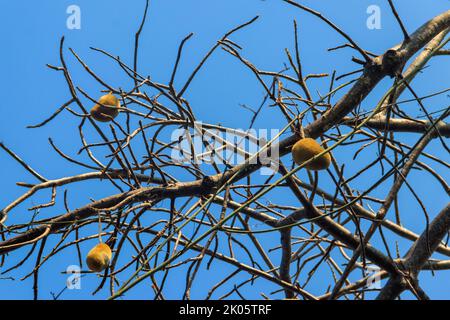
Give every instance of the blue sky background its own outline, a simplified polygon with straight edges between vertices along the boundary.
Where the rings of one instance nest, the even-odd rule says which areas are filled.
[[[68,112],[64,112],[48,125],[39,129],[25,129],[27,125],[38,123],[71,98],[61,73],[46,68],[45,64],[59,65],[59,40],[63,34],[66,38],[66,49],[72,47],[92,69],[113,86],[129,90],[134,86],[112,61],[88,48],[92,46],[103,49],[121,58],[132,66],[134,35],[140,23],[145,1],[94,0],[63,1],[4,1],[0,15],[0,30],[3,47],[0,53],[2,99],[0,103],[0,139],[49,180],[87,171],[69,164],[55,153],[47,141],[50,136],[65,153],[75,156],[80,144],[77,129],[78,121]],[[326,49],[345,43],[343,39],[317,18],[277,0],[190,0],[153,0],[150,5],[149,16],[140,41],[140,72],[158,82],[165,83],[169,81],[179,42],[192,31],[194,35],[186,45],[175,84],[179,89],[208,49],[231,28],[259,15],[257,22],[233,35],[231,39],[243,46],[242,55],[259,68],[274,71],[281,70],[288,61],[284,53],[284,47],[294,51],[292,20],[297,18],[304,73],[331,73],[335,69],[338,75],[357,69],[351,58],[356,52],[346,49],[329,53]],[[228,53],[218,50],[209,60],[193,82],[185,97],[191,104],[198,119],[210,123],[220,123],[226,126],[247,129],[252,114],[239,105],[243,104],[257,109],[265,92],[247,69]],[[309,0],[302,3],[320,11],[353,37],[365,49],[379,54],[402,40],[402,34],[385,1],[375,0],[315,1]],[[67,249],[46,263],[39,274],[40,298],[51,299],[51,292],[57,292],[65,286],[65,275],[60,274],[68,265],[78,263],[74,249]],[[400,0],[395,3],[408,31],[412,32],[429,19],[449,8],[449,0],[422,1],[416,0]],[[33,178],[5,153],[0,151],[0,159],[2,174],[0,208],[24,193],[24,188],[15,185],[16,181],[35,182]],[[426,95],[449,87],[448,71],[450,66],[448,59],[437,56],[415,80],[414,87],[419,95]],[[415,171],[410,181],[422,198],[430,216],[434,216],[449,200],[437,183],[423,172]],[[0,280],[0,299],[32,299],[32,278],[19,281],[34,265],[35,255],[17,271],[10,273],[16,280]],[[69,191],[69,206],[73,209],[86,204],[90,198],[98,199],[116,192],[112,187],[93,182],[74,184]],[[399,194],[404,225],[417,233],[422,233],[425,219],[417,203],[410,201],[411,195],[404,187]],[[450,299],[448,287],[442,284],[450,282],[450,271],[435,273],[423,272],[421,278],[423,287],[433,299]],[[206,277],[198,278],[192,290],[192,298],[204,298],[208,288],[234,269],[216,261]],[[75,83],[95,97],[103,88],[90,77],[66,50],[66,58]],[[376,148],[364,152],[351,164],[352,147],[341,147],[334,153],[339,161],[347,163],[346,176],[350,175],[369,162]],[[101,299],[109,296],[106,290],[93,297],[91,293],[99,281],[93,274],[82,279],[82,290],[65,291],[63,299]],[[25,208],[48,201],[51,189],[38,194],[13,210],[10,215],[9,224],[27,221],[31,213]],[[266,107],[255,124],[255,128],[283,128],[286,122],[277,109]],[[184,272],[171,272],[165,292],[166,298],[180,298],[180,284],[184,285]],[[66,7],[76,3],[81,9],[81,30],[66,29]],[[366,27],[367,7],[372,4],[381,6],[381,30],[370,30]],[[264,281],[257,281],[242,291],[247,298],[261,298],[260,291],[268,294],[276,288]],[[393,81],[386,78],[362,104],[361,109],[371,109]],[[277,203],[296,205],[292,196],[282,191],[276,191],[263,198],[263,202],[275,199]],[[126,298],[145,299],[154,298],[147,282],[127,294]],[[310,80],[309,85],[314,97],[327,92],[329,78]],[[448,95],[442,95],[425,101],[429,111],[438,110],[448,106]],[[323,292],[327,285],[319,280],[328,270],[322,269],[308,287],[314,295]],[[354,188],[362,191],[381,173],[378,169],[368,172]],[[279,244],[278,234],[258,235],[264,247],[271,248]],[[447,161],[448,156],[437,140],[427,147],[427,151]],[[14,265],[29,251],[27,247],[9,255],[4,268]],[[51,217],[61,212],[62,189],[58,193],[59,205],[41,212],[40,217]],[[420,158],[449,180],[449,171],[435,162]],[[403,105],[410,115],[421,115],[416,103]],[[414,134],[399,135],[405,143],[413,144],[420,137]],[[99,139],[91,128],[86,128],[87,139],[92,142]],[[384,184],[374,192],[374,196],[383,197],[389,184]],[[95,242],[90,240],[81,245],[84,255]],[[402,256],[410,246],[411,242],[399,242]],[[236,283],[249,277],[243,273],[236,277]],[[46,253],[56,241],[51,238],[47,243]],[[387,231],[388,239],[394,244],[397,239]],[[278,251],[270,255],[278,265]],[[321,173],[322,183],[327,186],[327,177]],[[131,250],[123,254],[123,264]],[[87,236],[96,229],[85,230]],[[282,294],[274,294],[272,298],[281,298]],[[381,244],[375,236],[373,244]]]

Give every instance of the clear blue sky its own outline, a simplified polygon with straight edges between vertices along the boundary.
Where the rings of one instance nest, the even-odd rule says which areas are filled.
[[[144,1],[95,0],[55,1],[50,0],[32,1],[4,1],[0,15],[0,31],[3,47],[0,53],[2,99],[0,103],[0,139],[44,176],[53,179],[69,174],[83,173],[85,169],[72,166],[56,155],[48,142],[48,136],[67,154],[75,155],[79,146],[76,120],[66,111],[46,127],[34,130],[24,128],[47,117],[70,97],[62,75],[45,67],[46,63],[59,65],[59,41],[62,35],[66,35],[66,48],[71,47],[99,74],[114,86],[129,90],[132,84],[111,61],[90,50],[90,46],[105,49],[132,65],[134,35],[140,22]],[[194,35],[186,46],[175,86],[181,86],[194,67],[214,43],[229,29],[257,15],[261,17],[255,24],[230,37],[243,47],[242,55],[263,70],[281,70],[287,61],[283,48],[293,49],[292,19],[296,18],[299,24],[300,42],[304,73],[346,73],[358,67],[349,60],[356,53],[347,49],[330,53],[325,49],[345,43],[342,38],[316,18],[277,0],[152,0],[148,20],[141,37],[140,56],[140,72],[159,82],[168,83],[179,42],[192,31]],[[218,50],[195,79],[186,95],[199,120],[247,129],[251,114],[239,104],[257,108],[264,92],[250,73],[230,55]],[[363,48],[379,54],[402,40],[402,34],[384,0],[308,1],[302,3],[320,11],[351,35]],[[65,286],[65,276],[60,274],[68,265],[77,263],[76,252],[70,248],[47,262],[40,271],[40,298],[51,299],[50,291],[57,292]],[[397,0],[396,5],[410,33],[432,17],[448,9],[449,1]],[[23,193],[24,189],[15,185],[16,181],[35,182],[18,164],[1,151],[0,160],[2,173],[0,207],[4,206]],[[449,60],[439,56],[416,79],[414,85],[420,96],[449,87]],[[422,198],[432,218],[448,201],[447,196],[428,175],[415,172],[410,182]],[[11,274],[16,280],[0,280],[0,299],[32,298],[32,279],[18,280],[34,267],[34,257],[21,268]],[[87,203],[90,198],[98,199],[116,191],[108,186],[100,188],[94,183],[79,183],[70,190],[70,207],[75,208]],[[407,201],[412,197],[405,188],[400,193],[404,224],[419,234],[423,231],[424,217],[416,203]],[[424,271],[421,277],[423,286],[432,298],[450,299],[450,295],[443,283],[450,283],[450,272],[437,272],[434,277]],[[206,289],[233,269],[217,262],[206,278],[197,279],[192,291],[192,298],[204,298]],[[85,73],[70,54],[65,52],[75,83],[94,96],[103,88]],[[99,281],[92,274],[82,279],[82,290],[66,291],[61,298],[70,299],[107,298],[106,290],[93,297],[91,293]],[[49,200],[49,190],[40,193],[13,211],[8,223],[28,221],[30,213],[26,208]],[[285,122],[277,109],[266,108],[254,127],[261,128],[282,128]],[[67,30],[66,25],[66,7],[76,3],[81,9],[81,30]],[[381,6],[381,30],[369,30],[366,26],[366,8],[372,4]],[[167,298],[179,298],[179,283],[184,284],[184,273],[172,273],[165,293]],[[392,81],[386,78],[363,103],[362,109],[371,109]],[[246,298],[260,298],[259,292],[270,293],[275,287],[258,280],[253,288],[246,286]],[[125,297],[143,299],[153,298],[148,286],[139,285]],[[448,106],[448,95],[426,100],[430,111]],[[311,80],[310,87],[314,94],[327,92],[327,80]],[[261,235],[261,243],[268,248],[277,246],[278,234]],[[5,269],[19,261],[29,248],[13,252],[7,259]],[[448,158],[438,142],[434,142],[426,149],[439,157]],[[295,205],[292,196],[280,192],[272,194],[278,202]],[[326,286],[316,277],[308,288],[314,293],[320,293]],[[59,205],[42,212],[40,217],[54,216],[63,209]],[[355,165],[359,168],[369,162],[370,153],[363,153]],[[435,162],[430,164],[448,180],[449,174]],[[349,161],[344,148],[335,154],[340,161]],[[412,145],[417,135],[406,134],[401,137]],[[415,104],[407,104],[412,115],[420,114]],[[401,242],[400,249],[403,255],[411,242]],[[375,196],[383,197],[387,191],[381,187],[376,191]],[[82,244],[83,253],[87,252],[94,241]],[[93,141],[99,138],[88,129],[88,140]],[[51,238],[47,243],[46,253],[57,238]],[[348,175],[355,171],[348,162]],[[63,194],[60,189],[57,200],[61,203]],[[248,276],[243,274],[235,279],[247,280]],[[272,256],[274,261],[279,261],[276,251]],[[396,238],[388,234],[393,245]],[[352,187],[363,190],[364,185]]]

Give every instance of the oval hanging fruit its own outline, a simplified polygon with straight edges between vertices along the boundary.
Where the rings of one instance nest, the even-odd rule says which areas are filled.
[[[107,244],[103,243],[99,243],[93,248],[89,252],[86,259],[86,263],[91,271],[98,272],[102,271],[108,266],[112,256],[112,253],[110,248]]]
[[[118,108],[120,108],[120,100],[111,93],[107,93],[109,94],[104,95],[99,99],[98,104],[94,105],[90,112],[91,116],[96,120],[102,122],[108,122],[117,116],[119,112]]]
[[[296,142],[292,148],[292,155],[294,160],[296,164],[300,165],[317,155],[324,151],[324,150],[314,139],[310,138],[303,138]],[[305,166],[308,170],[322,170],[327,169],[331,162],[331,157],[329,153],[327,153],[315,159]]]

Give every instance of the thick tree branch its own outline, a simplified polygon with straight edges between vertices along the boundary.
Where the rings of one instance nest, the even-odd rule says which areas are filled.
[[[410,281],[417,282],[417,277],[420,270],[424,267],[431,256],[450,229],[450,202],[433,220],[427,229],[422,234],[418,240],[414,243],[406,255],[404,262],[401,264],[404,274],[391,277],[378,296],[377,299],[381,300],[396,299],[402,292],[408,288],[408,280]]]

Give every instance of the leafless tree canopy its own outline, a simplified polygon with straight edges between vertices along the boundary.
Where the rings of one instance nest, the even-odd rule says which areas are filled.
[[[112,299],[123,296],[144,280],[155,299],[163,299],[169,273],[184,271],[185,283],[178,283],[181,298],[189,298],[194,284],[225,263],[232,271],[204,293],[205,298],[223,299],[233,294],[243,297],[254,281],[266,281],[287,298],[310,299],[364,299],[370,274],[366,272],[368,265],[378,265],[380,279],[388,279],[377,295],[377,299],[397,299],[403,291],[409,291],[420,300],[429,298],[417,279],[421,270],[450,270],[450,260],[435,259],[434,253],[450,258],[450,248],[446,242],[450,226],[450,205],[446,206],[432,218],[408,178],[417,169],[429,175],[434,182],[433,188],[441,188],[449,195],[449,185],[433,165],[448,169],[449,163],[423,150],[432,142],[447,152],[446,138],[450,137],[450,126],[445,122],[450,108],[434,113],[428,112],[427,97],[419,96],[414,89],[414,79],[430,59],[445,59],[450,25],[450,10],[438,15],[414,31],[404,28],[401,15],[390,0],[392,12],[405,39],[380,55],[364,50],[345,32],[323,15],[294,1],[284,0],[291,10],[304,10],[336,31],[344,45],[329,50],[355,50],[355,72],[338,76],[331,70],[329,74],[304,74],[302,70],[300,28],[293,22],[293,50],[286,50],[287,66],[285,70],[265,71],[246,59],[241,49],[246,45],[233,41],[233,35],[258,22],[256,17],[230,29],[211,48],[180,87],[173,86],[179,64],[183,62],[183,53],[192,33],[180,43],[169,83],[157,83],[140,68],[139,42],[151,5],[147,2],[140,26],[135,35],[134,61],[130,66],[112,52],[92,48],[101,58],[112,61],[131,79],[124,90],[110,85],[61,39],[59,65],[48,65],[67,85],[71,97],[50,117],[30,128],[39,128],[55,120],[61,112],[70,112],[73,117],[72,125],[79,129],[80,146],[57,146],[50,138],[49,143],[63,159],[83,173],[49,180],[35,170],[31,159],[25,160],[13,151],[14,147],[0,144],[2,148],[36,179],[36,183],[16,183],[25,190],[19,198],[9,200],[0,212],[2,265],[15,254],[23,254],[18,263],[8,268],[2,267],[3,276],[22,266],[27,259],[36,259],[34,270],[23,270],[34,279],[34,297],[39,297],[39,268],[68,247],[76,246],[81,266],[87,254],[79,248],[84,242],[101,237],[114,250],[109,266],[99,277],[97,291],[106,289]],[[210,132],[224,132],[235,129],[205,122],[199,128],[195,111],[185,96],[197,74],[205,67],[205,62],[219,50],[223,50],[242,65],[243,72],[250,72],[265,91],[265,102],[278,109],[287,120],[280,139],[259,144],[258,154],[250,154],[225,141],[224,146],[246,158],[241,164],[198,163],[192,158],[187,162],[176,161],[171,155],[178,144],[170,139],[170,132],[182,128],[202,139],[203,147],[212,149]],[[86,76],[95,79],[104,89],[120,98],[120,116],[105,124],[98,123],[88,112],[98,98],[98,93],[87,92],[72,81],[71,70],[65,59],[68,54],[84,68]],[[291,146],[302,137],[313,137],[331,156],[331,167],[319,173],[292,163]],[[70,206],[72,194],[69,189],[74,183],[96,179],[118,190],[105,198],[95,199],[76,209]],[[397,198],[401,189],[407,190],[411,202],[417,204],[424,216],[423,233],[417,234],[406,228],[402,222],[411,218]],[[368,112],[361,112],[359,107],[381,80],[390,79],[392,86]],[[50,202],[34,206],[28,213],[15,208],[43,190],[52,190]],[[426,116],[425,120],[412,117],[402,105],[404,91],[411,94]],[[313,78],[329,78],[329,93],[319,95],[310,89]],[[275,193],[280,191],[294,195],[298,206],[288,206],[278,202]],[[36,212],[51,212],[58,198],[64,200],[65,211],[53,211],[51,218],[40,219]],[[260,241],[267,233],[279,235],[279,241],[269,248]],[[334,158],[350,144],[356,152],[346,155],[346,166]],[[326,282],[327,288],[319,294],[308,289],[314,281]],[[10,216],[29,215],[29,222],[22,224],[9,223]],[[370,163],[349,162],[366,152],[372,154]],[[260,168],[275,164],[277,169],[261,179]],[[396,241],[408,244],[410,248],[405,255],[396,250]],[[248,132],[233,130],[247,142],[253,138]],[[382,200],[372,194],[381,187],[386,191]],[[416,141],[410,145],[401,139],[407,133]],[[95,128],[96,136],[85,136],[86,127]],[[78,151],[90,159],[86,162],[73,155]],[[355,166],[352,176],[344,174],[346,167]],[[227,294],[216,295],[217,289],[231,288]],[[360,274],[360,280],[351,282],[349,275]],[[56,244],[51,247],[45,241],[56,238]],[[245,281],[235,280],[238,274],[247,276]],[[278,149],[279,158],[266,151]],[[255,111],[250,128],[261,109]],[[318,277],[317,270],[327,270]],[[261,201],[263,196],[271,203]]]

